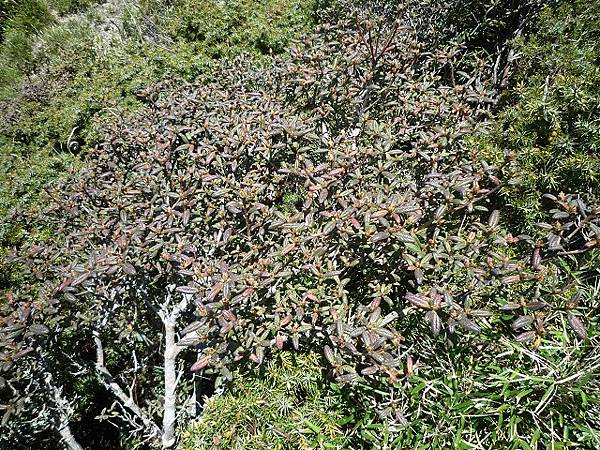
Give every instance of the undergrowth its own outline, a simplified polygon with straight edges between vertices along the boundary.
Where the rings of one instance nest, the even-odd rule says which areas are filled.
[[[202,417],[199,421],[190,423],[182,438],[181,449],[194,450],[219,448],[236,449],[287,449],[346,448],[350,443],[346,438],[342,421],[346,407],[341,394],[331,385],[323,368],[320,355],[280,352],[259,371],[241,372],[236,374],[234,383],[228,387],[226,392],[208,399],[203,408]]]

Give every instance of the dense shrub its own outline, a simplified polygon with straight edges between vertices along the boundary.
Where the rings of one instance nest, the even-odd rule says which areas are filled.
[[[13,245],[16,237],[27,237],[28,230],[23,230],[9,215],[13,209],[36,208],[44,184],[61,176],[69,166],[76,167],[83,148],[98,142],[97,123],[139,108],[144,104],[136,94],[140,89],[157,82],[164,77],[193,79],[210,75],[219,64],[217,52],[212,44],[196,42],[191,39],[180,41],[169,40],[168,27],[183,20],[178,11],[185,11],[178,2],[168,5],[163,2],[154,2],[152,6],[123,4],[122,9],[96,7],[78,15],[61,18],[59,23],[50,22],[38,23],[34,26],[15,25],[24,21],[33,22],[35,17],[27,3],[20,3],[10,23],[22,39],[24,55],[0,58],[0,72],[7,75],[0,83],[0,90],[6,91],[6,97],[0,101],[0,113],[5,120],[0,125],[0,239],[0,249]],[[264,6],[260,13],[249,21],[231,23],[227,33],[223,34],[219,46],[223,54],[232,55],[245,51],[260,53],[260,42],[240,36],[266,34],[280,50],[311,21],[311,3],[278,2],[277,15]],[[64,2],[64,8],[59,8],[59,2],[51,2],[48,9],[45,3],[34,3],[49,21],[49,11],[62,14],[77,11],[90,2]],[[213,18],[228,15],[235,7],[213,4],[205,10]],[[0,52],[6,52],[15,46],[7,41]]]
[[[188,368],[229,381],[235,366],[262,363],[282,349],[321,350],[336,381],[369,386],[371,408],[387,404],[385,419],[397,429],[420,417],[399,401],[414,372],[413,350],[424,363],[441,359],[448,345],[478,347],[508,338],[537,350],[570,340],[586,354],[589,345],[586,325],[596,317],[599,304],[592,288],[597,280],[599,209],[582,194],[549,195],[547,217],[529,237],[505,222],[503,193],[509,191],[521,167],[510,150],[493,163],[467,137],[487,130],[495,100],[494,59],[456,44],[440,44],[405,16],[383,17],[367,9],[349,9],[339,20],[326,24],[301,47],[259,69],[243,58],[220,71],[211,83],[163,83],[139,93],[148,106],[141,112],[104,126],[105,141],[88,154],[87,167],[50,189],[44,218],[63,238],[26,248],[18,262],[43,283],[26,283],[10,295],[2,333],[3,368],[14,380],[9,402],[15,412],[26,413],[23,388],[32,376],[41,395],[49,389],[58,395],[44,398],[62,425],[74,415],[69,408],[69,369],[94,378],[117,398],[111,416],[141,441],[173,445],[176,404],[181,418],[191,414],[187,405],[198,401]],[[423,339],[424,330],[449,340]],[[114,386],[135,385],[129,395]],[[46,384],[45,371],[50,371],[56,384]],[[103,354],[115,355],[112,368]],[[582,378],[598,368],[584,367]],[[160,363],[163,373],[151,370]]]
[[[515,43],[519,58],[517,84],[505,101],[493,138],[486,143],[490,157],[503,154],[505,149],[514,150],[518,158],[520,182],[518,188],[511,190],[509,200],[531,224],[540,219],[543,209],[541,194],[545,192],[585,192],[597,198],[600,169],[598,154],[600,130],[598,119],[600,59],[600,5],[597,1],[564,2],[559,8],[546,8],[537,24],[538,32]]]
[[[224,2],[213,0],[208,1],[184,0],[177,4],[165,20],[164,28],[171,38],[194,44],[201,52],[213,57],[220,57],[239,53],[240,48],[267,54],[284,52],[291,38],[300,32],[307,31],[307,24],[310,24],[315,1],[263,0],[256,1],[236,0]]]
[[[219,448],[236,449],[289,449],[344,448],[349,445],[339,424],[344,417],[345,405],[339,392],[331,387],[323,371],[321,358],[313,354],[305,355],[281,351],[257,373],[238,373],[226,394],[210,398],[204,407],[202,418],[196,422],[192,422],[182,438],[181,448],[192,450]]]

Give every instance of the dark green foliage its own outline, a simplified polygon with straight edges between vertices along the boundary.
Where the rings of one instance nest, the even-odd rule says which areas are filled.
[[[530,28],[538,13],[544,6],[557,3],[557,0],[455,0],[447,2],[441,2],[437,0],[429,0],[425,2],[432,5],[432,20],[436,25],[441,21],[445,27],[440,29],[447,35],[451,35],[456,39],[464,41],[466,45],[472,48],[478,47],[492,54],[501,55],[502,50],[508,49],[507,42],[512,38],[525,32]]]
[[[520,186],[509,192],[509,201],[531,222],[538,220],[542,211],[541,192],[588,192],[597,198],[600,172],[600,159],[598,153],[600,142],[600,123],[598,119],[598,107],[600,101],[600,4],[596,1],[564,2],[559,8],[546,8],[537,25],[538,31],[529,37],[519,39],[515,44],[519,55],[517,83],[503,107],[489,152],[498,155],[507,149],[515,151],[519,168]]]
[[[182,438],[181,448],[187,450],[218,449],[286,449],[347,448],[350,443],[344,435],[343,427],[339,425],[343,418],[345,406],[341,394],[330,386],[322,367],[322,362],[317,355],[285,352],[279,352],[261,370],[254,373],[238,373],[225,394],[209,398],[203,408],[202,417],[199,421],[190,423]]]

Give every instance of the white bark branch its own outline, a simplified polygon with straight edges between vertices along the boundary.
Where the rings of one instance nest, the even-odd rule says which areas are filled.
[[[170,299],[169,295],[159,314],[164,326],[165,330],[164,367],[164,400],[163,423],[162,445],[164,449],[173,447],[176,441],[175,433],[176,415],[177,388],[179,380],[177,375],[176,364],[177,356],[183,348],[176,345],[175,339],[177,320],[182,313],[188,306],[190,300],[190,296],[184,294],[182,300],[170,311],[167,310]]]
[[[77,441],[73,435],[70,429],[68,422],[65,424],[58,430],[64,444],[66,445],[69,450],[83,450],[83,448]]]
[[[83,448],[76,440],[71,431],[69,423],[69,418],[73,411],[71,406],[67,400],[62,395],[61,389],[52,382],[52,375],[47,373],[44,380],[53,397],[53,398],[59,418],[58,422],[57,429],[62,441],[69,450],[83,450]]]
[[[164,371],[164,404],[163,427],[162,444],[163,448],[171,448],[175,443],[176,404],[177,396],[176,390],[177,386],[176,363],[177,354],[180,350],[175,343],[175,327],[176,321],[172,318],[162,319],[165,327]]]
[[[104,364],[104,357],[103,346],[99,337],[96,332],[94,335],[94,339],[96,346],[96,352],[97,356],[96,363],[96,369],[99,379],[106,389],[113,393],[127,409],[140,419],[151,435],[156,436],[160,435],[160,429],[156,423],[142,411],[140,407],[135,402],[131,396],[126,394],[122,388],[118,385]]]

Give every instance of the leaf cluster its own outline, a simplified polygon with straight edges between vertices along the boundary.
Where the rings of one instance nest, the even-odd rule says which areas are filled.
[[[402,403],[388,397],[399,392],[389,387],[411,385],[416,368],[411,352],[416,348],[420,359],[437,362],[461,342],[477,350],[499,340],[530,352],[571,341],[585,349],[596,336],[585,326],[597,315],[598,305],[594,300],[600,233],[600,209],[586,192],[544,195],[544,217],[526,234],[509,220],[505,197],[519,182],[522,161],[513,149],[489,155],[469,138],[490,129],[497,100],[495,58],[457,43],[441,42],[424,31],[429,24],[412,20],[416,11],[348,8],[287,54],[257,68],[245,55],[218,71],[212,80],[184,84],[169,79],[138,93],[145,109],[102,124],[103,142],[88,153],[85,168],[49,189],[44,217],[62,238],[27,247],[15,261],[39,280],[14,291],[2,334],[3,370],[9,373],[37,348],[38,334],[55,333],[47,342],[60,347],[60,333],[68,329],[82,346],[96,328],[113,349],[137,341],[142,348],[144,378],[152,382],[157,327],[150,317],[162,305],[193,301],[194,314],[186,312],[177,345],[196,351],[189,370],[232,380],[235,368],[250,363],[262,367],[283,350],[320,350],[337,382],[366,386],[375,405],[386,405],[384,418],[398,428],[406,427],[406,417],[419,418],[418,413],[401,409],[417,399],[428,383],[407,391]],[[503,389],[510,389],[512,374],[501,371]],[[563,388],[547,380],[548,399]],[[141,396],[150,408],[158,399],[146,390]],[[539,398],[537,421],[547,400]],[[421,441],[423,435],[415,434],[405,442]],[[474,406],[467,406],[459,414],[472,414]]]
[[[47,216],[64,227],[66,246],[42,250],[54,258],[61,253],[68,264],[53,268],[58,283],[48,291],[57,302],[93,303],[103,309],[117,297],[133,300],[142,295],[150,303],[166,293],[174,298],[191,296],[197,305],[198,320],[186,328],[181,344],[197,346],[202,353],[193,370],[210,367],[229,377],[232,363],[246,358],[260,364],[271,350],[305,345],[322,347],[340,382],[384,373],[393,384],[401,374],[403,338],[396,325],[420,310],[434,335],[495,329],[512,314],[518,340],[539,343],[548,323],[566,316],[579,337],[587,336],[576,309],[581,278],[562,270],[557,258],[582,254],[598,245],[598,209],[577,196],[548,197],[553,206],[551,223],[544,223],[538,236],[513,234],[499,224],[498,193],[512,183],[513,153],[496,165],[487,162],[462,139],[486,125],[491,95],[485,71],[466,62],[463,72],[461,47],[443,47],[426,52],[416,30],[399,18],[392,21],[355,10],[348,18],[327,26],[304,47],[291,52],[291,59],[264,69],[240,71],[242,63],[222,72],[215,83],[190,85],[171,92],[167,83],[146,91],[153,104],[143,113],[105,129],[109,139],[91,154],[90,166],[54,193]],[[292,216],[281,211],[284,193],[301,188],[307,193],[301,208]]]

